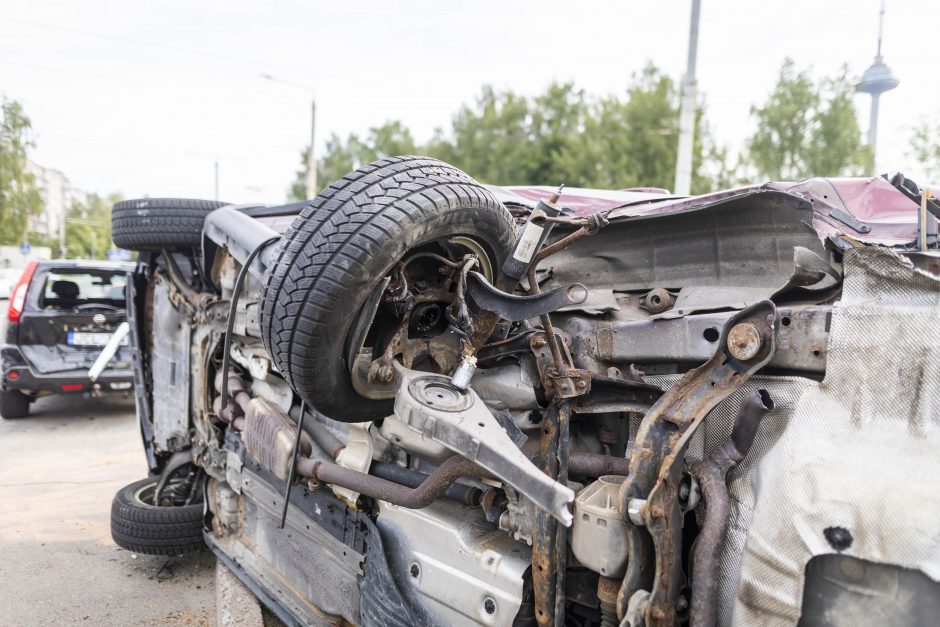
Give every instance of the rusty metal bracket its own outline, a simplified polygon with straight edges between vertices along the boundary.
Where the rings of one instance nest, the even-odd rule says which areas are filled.
[[[649,590],[645,619],[648,626],[677,625],[684,579],[681,561],[682,517],[678,495],[685,451],[691,436],[713,408],[741,386],[773,357],[775,350],[776,307],[771,301],[765,300],[748,307],[730,318],[723,328],[716,352],[708,362],[689,372],[649,410],[640,425],[630,462],[630,475],[624,483],[619,496],[619,510],[628,530],[628,541],[631,556],[618,599],[618,615],[623,618],[630,598],[639,590]]]
[[[555,399],[568,399],[578,397],[590,392],[591,387],[592,375],[590,371],[577,369],[571,366],[572,360],[566,341],[556,331],[555,336],[555,344],[559,349],[560,359],[563,367],[558,367],[552,345],[546,333],[537,333],[529,336],[529,345],[536,362],[542,384],[547,397]]]

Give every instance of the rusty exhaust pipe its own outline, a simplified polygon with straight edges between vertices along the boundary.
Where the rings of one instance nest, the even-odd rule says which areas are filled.
[[[726,484],[727,473],[746,457],[754,441],[760,421],[766,413],[774,408],[774,403],[766,389],[758,389],[744,400],[737,415],[731,435],[706,459],[692,465],[690,471],[699,483],[706,509],[704,523],[696,541],[693,556],[692,591],[690,627],[712,627],[716,624],[717,614],[716,594],[718,562],[725,538],[730,511],[730,501]]]

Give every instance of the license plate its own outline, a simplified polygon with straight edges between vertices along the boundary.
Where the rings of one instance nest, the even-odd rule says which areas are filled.
[[[126,390],[130,389],[132,384],[129,382],[115,382],[110,384],[111,389],[116,390]]]
[[[69,345],[78,346],[91,346],[102,347],[106,345],[111,337],[111,333],[74,332],[69,332],[67,340]],[[127,338],[126,336],[120,345],[127,345]]]

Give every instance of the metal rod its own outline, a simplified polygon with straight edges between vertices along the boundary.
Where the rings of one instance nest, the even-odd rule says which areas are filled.
[[[230,366],[230,360],[231,344],[238,299],[242,289],[248,270],[256,256],[269,244],[280,239],[280,235],[264,240],[255,246],[246,259],[239,272],[233,287],[226,326],[226,331],[223,343],[223,351],[221,369],[222,376],[220,393],[222,398],[223,408],[228,402],[228,373]]]
[[[532,537],[532,571],[535,612],[536,622],[541,626],[551,625],[555,607],[555,586],[558,561],[556,548],[557,536],[557,521],[552,515],[540,509],[535,512],[535,521]],[[545,474],[554,479],[558,476],[559,416],[561,410],[558,404],[553,403],[549,407],[543,422],[539,456],[539,467]]]
[[[295,440],[292,452],[292,459],[285,489],[284,502],[280,520],[280,528],[283,529],[285,525],[291,491],[294,480],[296,476],[296,468],[300,445],[303,432],[303,425],[306,413],[305,411],[306,407],[305,402],[302,398],[300,406],[300,413],[297,425],[297,430],[295,434]]]
[[[416,489],[328,462],[301,457],[297,463],[297,472],[302,476],[353,490],[367,496],[412,509],[420,509],[429,505],[442,495],[446,489],[458,479],[466,476],[482,476],[493,478],[490,474],[471,461],[458,455],[449,458],[436,469]]]
[[[565,579],[566,569],[568,528],[563,525],[556,525],[556,538],[555,542],[557,559],[555,587],[555,609],[554,621],[555,627],[565,627],[565,603],[566,599],[565,588],[566,583]],[[571,410],[568,402],[563,402],[559,408],[558,428],[558,470],[557,481],[563,485],[567,485],[569,465],[568,453],[569,449],[569,431]]]

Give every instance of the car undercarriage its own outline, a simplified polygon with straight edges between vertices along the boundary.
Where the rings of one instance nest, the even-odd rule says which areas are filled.
[[[143,552],[183,551],[205,543],[287,624],[435,625],[921,624],[940,611],[940,503],[933,487],[940,441],[940,275],[935,206],[907,179],[823,179],[756,186],[690,199],[646,192],[486,187],[449,165],[423,157],[395,157],[361,167],[304,204],[264,207],[151,199],[121,203],[114,213],[115,242],[143,253],[128,295],[141,430],[153,480],[111,511],[116,542]],[[144,506],[176,513],[157,530],[134,517]]]

